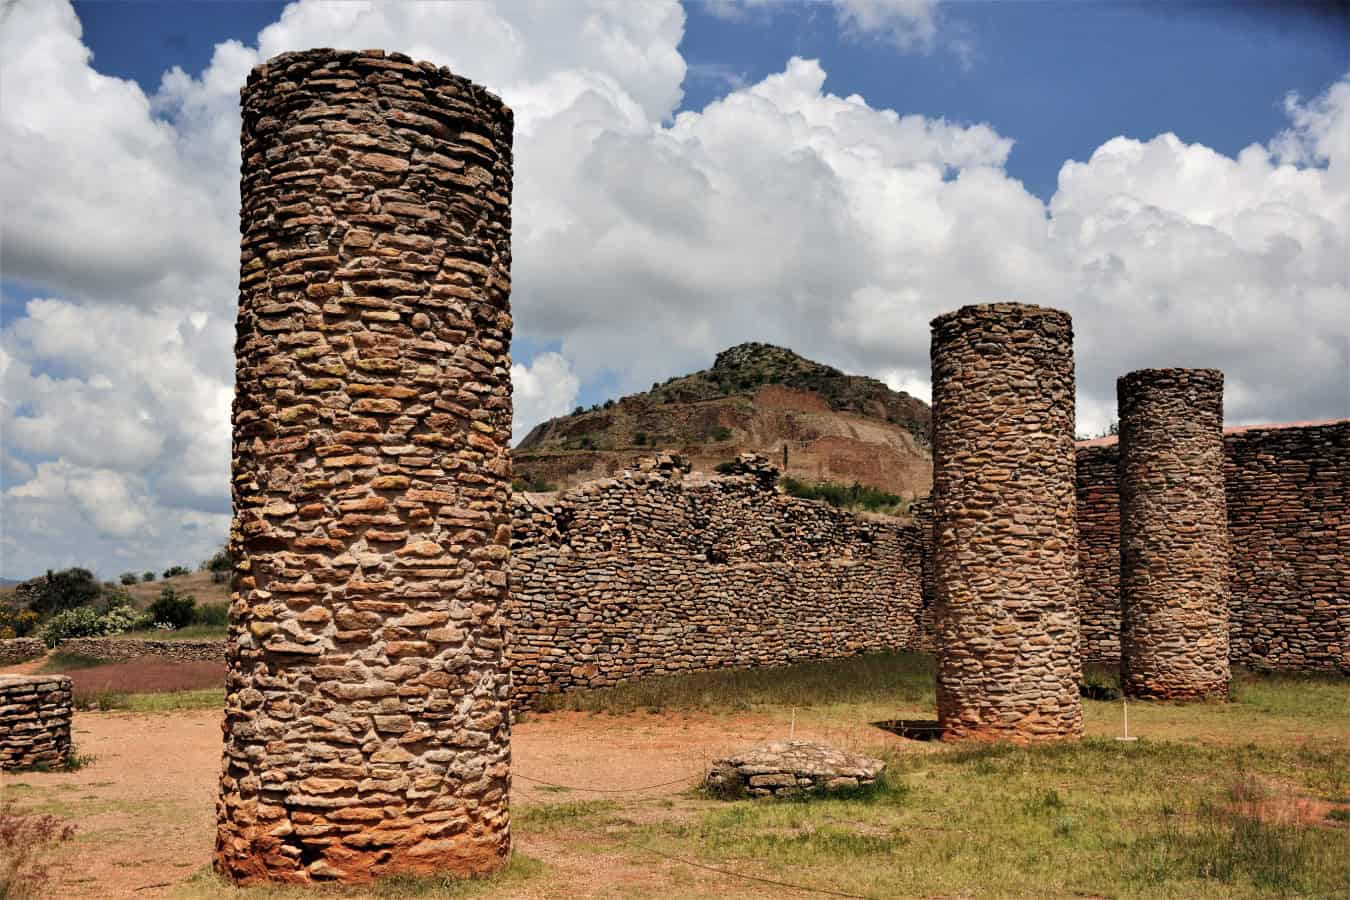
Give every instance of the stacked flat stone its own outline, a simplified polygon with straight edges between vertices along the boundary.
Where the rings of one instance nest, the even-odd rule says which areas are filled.
[[[720,797],[787,798],[873,787],[886,769],[884,761],[832,747],[818,742],[789,740],[772,742],[714,761],[705,780],[705,788]]]
[[[685,474],[686,462],[668,457],[646,460],[617,477],[589,482],[563,494],[518,494],[515,500],[509,650],[515,706],[527,707],[544,694],[614,685],[637,678],[730,667],[767,667],[912,646],[920,610],[919,529],[905,523],[870,521],[820,502],[797,499],[778,492],[766,459],[741,459],[735,475]]]
[[[1128,697],[1181,700],[1227,697],[1230,672],[1228,653],[1228,544],[1223,467],[1223,374],[1214,369],[1145,369],[1118,378],[1121,604],[1121,684]]]
[[[115,638],[72,638],[60,642],[59,651],[93,659],[114,662],[150,657],[185,662],[211,662],[224,661],[226,654],[226,642],[221,640],[166,640]]]
[[[1082,736],[1079,682],[1074,454],[1075,394],[1071,319],[1066,313],[1033,305],[999,303],[962,308],[932,321],[932,376],[934,439],[933,501],[938,715],[945,738],[1029,742]]]
[[[68,761],[71,745],[72,699],[72,683],[69,677],[62,675],[27,676],[21,675],[0,675],[0,769],[20,769],[38,766],[53,767],[64,766]]]
[[[1078,542],[1080,629],[1080,654],[1083,661],[1118,664],[1120,660],[1120,503],[1118,486],[1119,448],[1114,439],[1109,443],[1077,446],[1075,474]]]
[[[0,665],[9,665],[45,656],[47,648],[41,639],[30,637],[0,639]]]
[[[1257,668],[1350,673],[1350,488],[1350,420],[1316,426],[1251,428],[1226,436],[1226,496],[1232,553],[1230,575],[1230,654],[1233,661]]]
[[[512,113],[494,95],[443,68],[380,51],[315,50],[281,55],[252,70],[242,94],[241,266],[233,461],[235,579],[229,638],[224,761],[218,807],[217,868],[235,882],[361,880],[392,873],[483,874],[508,859],[509,725],[502,611],[508,588],[511,405],[509,288]]]

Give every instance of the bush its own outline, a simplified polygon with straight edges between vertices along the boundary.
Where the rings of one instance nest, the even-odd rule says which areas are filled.
[[[225,602],[206,603],[196,607],[193,622],[199,625],[221,627],[228,625],[229,611],[229,604]]]
[[[147,617],[126,603],[109,608],[100,618],[102,628],[101,634],[106,636],[124,633],[148,625]]]
[[[44,578],[30,582],[26,592],[29,608],[40,616],[48,615],[90,604],[96,600],[103,589],[90,570],[74,567],[57,572],[48,571]]]
[[[159,598],[154,601],[147,611],[150,619],[155,625],[166,624],[175,629],[185,627],[194,621],[196,598],[190,594],[180,594],[171,586],[166,585],[162,590]]]
[[[555,491],[556,486],[541,477],[533,475],[527,472],[520,472],[513,478],[512,489],[517,492],[535,492],[542,493]]]
[[[739,465],[737,461],[732,460],[718,463],[714,466],[714,470],[718,473],[723,475],[732,474],[738,471]]]
[[[202,564],[202,569],[208,571],[215,573],[228,573],[232,571],[234,562],[232,557],[227,548],[222,548],[211,558]]]
[[[870,486],[865,486],[856,481],[849,486],[825,482],[813,484],[785,476],[781,482],[787,494],[803,499],[822,500],[832,506],[843,508],[859,508],[871,511],[897,506],[902,502],[900,497]]]
[[[47,647],[55,647],[63,640],[80,637],[98,637],[103,635],[104,622],[97,610],[90,606],[84,606],[73,609],[64,610],[52,616],[47,622],[42,631],[42,638]]]
[[[28,814],[18,811],[12,798],[0,801],[0,897],[4,900],[29,900],[43,895],[50,875],[46,866],[41,864],[39,855],[51,845],[67,842],[74,837],[75,827],[50,814]]]
[[[39,620],[39,616],[31,610],[16,610],[7,606],[0,606],[0,637],[9,638],[26,636],[32,633]]]
[[[150,571],[145,571],[142,576],[142,583],[149,583],[155,581],[156,577],[155,573]]]
[[[139,581],[139,576],[133,572],[125,572],[120,575],[120,581],[121,585],[126,586],[137,584]]]
[[[579,405],[574,408],[572,415],[575,416],[579,416],[585,412],[585,408]]]
[[[167,569],[163,572],[163,576],[165,579],[190,574],[190,571],[185,567],[178,564]]]
[[[728,441],[732,436],[732,432],[730,428],[720,425],[713,428],[710,433],[711,439],[716,442]]]
[[[633,437],[633,443],[637,446],[643,446],[647,444],[648,440],[648,434],[644,431],[636,431]]]

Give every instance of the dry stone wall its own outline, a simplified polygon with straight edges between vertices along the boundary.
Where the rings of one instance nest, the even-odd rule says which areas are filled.
[[[153,657],[181,661],[198,661],[213,662],[224,661],[226,657],[226,642],[219,640],[163,640],[116,638],[72,638],[61,641],[58,651],[110,662],[116,662],[145,657]]]
[[[742,456],[740,472],[723,476],[686,475],[683,460],[669,455],[646,460],[615,478],[593,481],[560,495],[521,494],[515,499],[509,646],[515,702],[526,707],[542,695],[565,690],[609,686],[637,678],[727,667],[772,666],[911,646],[921,605],[919,533],[912,525],[867,520],[821,503],[792,498],[774,490],[777,472],[761,457]]]
[[[1118,378],[1121,575],[1121,686],[1130,697],[1177,700],[1227,697],[1229,680],[1228,597],[1229,552],[1223,472],[1223,373],[1213,369],[1145,369]]]
[[[47,648],[41,639],[31,637],[0,639],[0,665],[9,665],[23,662],[45,656]]]
[[[1224,476],[1229,539],[1229,663],[1273,670],[1350,672],[1350,514],[1345,486],[1350,483],[1350,421],[1231,429],[1224,436]],[[1111,663],[1119,661],[1120,608],[1117,444],[1098,440],[1078,446],[1077,480],[1084,660]]]
[[[378,51],[315,50],[281,55],[254,69],[242,93],[241,267],[233,447],[235,595],[231,615],[216,862],[233,881],[360,881],[391,873],[482,873],[498,868],[508,856],[509,725],[503,618],[510,536],[510,222],[512,113],[494,95],[443,68]]]
[[[932,320],[934,471],[933,504],[938,717],[945,737],[1034,741],[1078,737],[1082,732],[1079,682],[1074,454],[1074,377],[1071,319],[1063,312],[1030,305],[1000,303],[963,308]]]
[[[36,766],[58,767],[67,763],[71,747],[72,687],[71,679],[63,675],[0,675],[0,769],[18,769]]]

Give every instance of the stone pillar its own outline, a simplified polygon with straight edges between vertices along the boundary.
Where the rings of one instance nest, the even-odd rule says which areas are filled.
[[[361,881],[389,873],[480,874],[500,867],[509,855],[508,677],[503,644],[510,529],[509,277],[512,113],[496,96],[443,68],[380,51],[316,50],[283,54],[254,69],[242,93],[241,266],[233,443],[235,585],[231,614],[216,865],[235,882]]]
[[[1071,318],[1064,312],[1032,305],[999,303],[965,307],[932,320],[932,380],[934,452],[933,501],[938,715],[945,737],[1025,742],[1081,737],[1082,731],[1079,679],[1074,451],[1075,395]]]
[[[1228,536],[1225,488],[1223,430],[1223,373],[1212,369],[1151,369],[1132,372],[1118,379],[1120,524],[1121,654],[1122,685],[1128,696],[1163,699],[1227,698],[1229,669]]]

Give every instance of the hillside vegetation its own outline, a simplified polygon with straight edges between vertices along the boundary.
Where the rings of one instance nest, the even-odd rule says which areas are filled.
[[[656,384],[649,390],[546,421],[532,430],[514,451],[514,466],[526,490],[563,487],[610,474],[659,448],[688,455],[696,468],[708,470],[742,452],[763,452],[781,466],[786,448],[786,473],[809,483],[859,484],[907,498],[926,494],[931,483],[931,453],[928,446],[930,411],[926,403],[872,378],[852,375],[805,358],[788,349],[760,343],[746,343],[718,354],[711,368]]]

